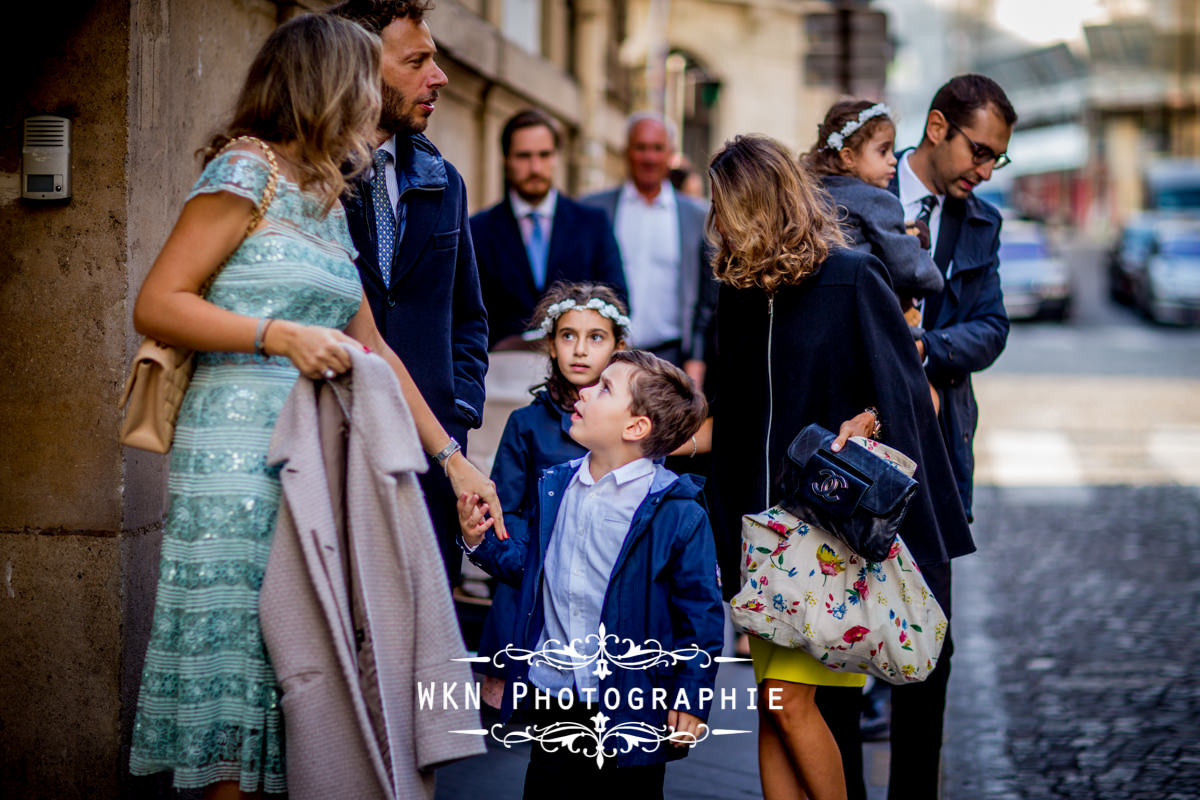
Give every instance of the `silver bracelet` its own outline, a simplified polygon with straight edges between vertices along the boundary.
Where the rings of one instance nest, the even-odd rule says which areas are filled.
[[[451,436],[449,443],[439,452],[432,457],[435,463],[446,471],[449,458],[455,453],[461,451],[461,445]]]
[[[261,356],[267,356],[265,348],[265,334],[274,319],[269,317],[262,317],[259,321],[256,330],[254,342],[254,347],[255,353]]]

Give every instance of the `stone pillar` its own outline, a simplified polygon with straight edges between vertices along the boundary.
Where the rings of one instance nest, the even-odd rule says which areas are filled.
[[[581,194],[604,188],[608,181],[606,170],[606,145],[609,135],[606,130],[607,50],[610,27],[611,3],[601,0],[578,0],[575,7],[575,74],[579,85],[580,103],[580,121],[572,159],[572,170],[576,177],[576,190]]]
[[[116,439],[120,418],[117,403],[129,358],[138,343],[131,326],[132,301],[199,171],[193,152],[229,110],[250,58],[276,23],[276,6],[268,0],[115,0],[103,3],[47,4],[29,12],[41,33],[24,64],[0,131],[0,236],[6,243],[0,275],[0,430],[6,453],[0,465],[0,635],[6,658],[4,681],[0,681],[0,795],[8,797],[100,798],[160,795],[165,781],[127,777],[128,741],[154,596],[166,458],[120,448]],[[63,204],[35,204],[18,200],[22,119],[41,112],[72,119],[72,198]]]

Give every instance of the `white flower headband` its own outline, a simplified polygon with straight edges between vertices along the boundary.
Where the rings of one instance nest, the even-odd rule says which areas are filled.
[[[558,318],[568,311],[576,309],[583,310],[594,310],[602,316],[609,319],[621,330],[622,334],[627,333],[630,325],[629,317],[621,313],[616,306],[601,299],[593,297],[584,304],[580,305],[573,299],[569,298],[549,306],[545,316],[537,327],[523,334],[523,340],[532,341],[544,338],[552,332]]]
[[[882,103],[878,103],[861,111],[856,119],[848,120],[841,130],[830,134],[826,141],[826,148],[839,152],[843,148],[845,140],[861,127],[868,120],[877,116],[890,116],[891,112],[888,106]]]

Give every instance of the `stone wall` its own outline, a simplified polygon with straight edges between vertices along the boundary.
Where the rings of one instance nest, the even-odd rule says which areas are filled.
[[[39,36],[22,50],[24,83],[11,87],[0,130],[0,306],[0,436],[5,443],[0,478],[0,634],[7,660],[0,688],[0,795],[59,798],[157,795],[161,780],[128,781],[126,748],[152,607],[166,459],[118,447],[118,402],[128,358],[138,342],[131,325],[132,301],[200,168],[192,154],[230,106],[252,54],[277,22],[277,6],[268,0],[126,0],[119,2],[46,4],[46,11],[25,11]],[[71,201],[52,205],[18,201],[22,119],[43,112],[72,118]]]

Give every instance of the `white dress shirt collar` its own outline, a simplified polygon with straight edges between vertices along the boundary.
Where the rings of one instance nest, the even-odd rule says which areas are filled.
[[[931,194],[938,200],[937,211],[941,208],[945,196],[936,193],[925,185],[923,181],[917,176],[908,161],[914,151],[910,151],[903,153],[898,170],[899,199],[903,205],[907,206],[914,203],[918,203],[926,196]]]
[[[622,185],[619,199],[619,203],[638,203],[644,206],[657,207],[672,209],[676,208],[676,199],[674,189],[669,180],[664,180],[659,193],[652,201],[647,201],[643,195],[639,192],[632,181],[628,180]]]
[[[905,219],[911,221],[916,219],[921,210],[921,202],[925,197],[933,195],[937,202],[930,214],[928,221],[930,240],[929,253],[935,253],[940,232],[940,222],[946,196],[934,193],[914,172],[909,162],[913,150],[904,153],[898,165],[898,175],[899,197],[904,213]],[[949,268],[945,276],[949,276]]]
[[[385,151],[389,153],[391,157],[391,164],[394,166],[397,160],[397,146],[396,137],[394,134],[381,144],[379,145],[377,149]]]
[[[603,480],[611,475],[618,486],[622,486],[631,481],[654,472],[654,462],[642,456],[615,469],[601,478]],[[597,482],[592,476],[590,470],[590,451],[584,458],[572,481],[577,481],[586,486],[594,486]]]
[[[555,213],[558,193],[553,187],[542,200],[535,205],[531,204],[523,199],[514,190],[509,190],[508,195],[514,213],[514,217],[519,220],[527,217],[530,213],[536,213],[542,220],[552,221]]]

